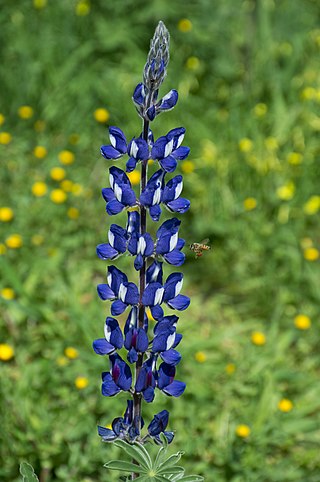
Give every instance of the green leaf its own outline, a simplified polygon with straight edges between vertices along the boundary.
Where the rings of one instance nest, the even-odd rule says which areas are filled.
[[[165,475],[169,475],[184,474],[185,470],[183,467],[179,466],[172,466],[170,467],[158,469],[157,474]]]
[[[138,465],[134,464],[130,462],[119,460],[112,460],[103,465],[105,466],[104,467],[109,469],[112,470],[117,470],[123,472],[130,472],[141,473],[146,471],[142,468]]]
[[[181,478],[175,480],[177,480],[183,482],[203,482],[204,480],[205,479],[201,476],[194,475],[190,475],[188,476],[184,476]]]
[[[167,447],[161,447],[158,452],[155,460],[154,467],[159,467],[163,462],[166,455],[167,449]]]
[[[175,454],[172,455],[160,465],[159,466],[158,468],[161,469],[168,468],[176,464],[181,458],[184,453],[185,452],[180,451]]]
[[[138,462],[141,466],[147,470],[152,468],[152,461],[147,451],[142,445],[137,443],[133,445],[131,445],[121,440],[117,440],[113,444],[124,450],[130,457]]]
[[[33,467],[29,464],[25,462],[22,462],[20,465],[20,473],[23,477],[23,482],[39,482],[39,480],[34,471]]]
[[[167,482],[171,480],[161,475],[158,475],[153,479],[157,482]]]

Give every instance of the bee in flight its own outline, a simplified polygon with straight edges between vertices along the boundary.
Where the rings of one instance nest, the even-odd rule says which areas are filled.
[[[199,243],[192,243],[190,246],[190,250],[194,252],[195,253],[195,257],[196,259],[203,255],[203,252],[206,251],[210,250],[212,248],[207,244],[209,240],[210,239],[206,239]]]

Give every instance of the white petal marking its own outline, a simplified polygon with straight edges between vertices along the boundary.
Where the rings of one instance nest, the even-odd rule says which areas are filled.
[[[104,332],[106,340],[110,343],[111,333],[111,329],[106,323],[104,327]]]
[[[121,301],[125,302],[125,297],[127,293],[127,287],[125,287],[123,283],[121,283],[119,289],[118,296]]]
[[[115,237],[113,233],[112,234],[111,230],[109,230],[108,235],[109,244],[113,247],[114,247],[114,241]]]
[[[167,339],[166,346],[166,350],[169,350],[173,345],[175,341],[175,333],[172,333]]]
[[[137,249],[137,254],[141,254],[143,255],[145,251],[146,247],[146,243],[145,239],[141,236],[139,239]]]
[[[122,194],[122,190],[120,186],[119,185],[115,183],[114,186],[114,192],[116,199],[120,202],[121,202]]]
[[[164,288],[162,287],[160,288],[158,288],[155,293],[154,305],[160,304],[162,301],[164,290]]]
[[[176,246],[178,241],[178,233],[175,233],[172,237],[171,235],[169,247],[169,252],[170,252],[174,249],[175,249]]]
[[[179,294],[182,288],[183,284],[183,280],[179,281],[176,285],[175,290],[175,297]]]
[[[112,146],[115,148],[116,148],[116,138],[111,134],[109,134],[110,141]]]
[[[183,187],[183,183],[182,181],[176,186],[174,200],[176,200],[180,195],[182,191]]]
[[[172,138],[170,142],[166,144],[164,156],[165,157],[169,156],[172,152],[173,148],[174,138],[173,140]]]
[[[130,156],[135,158],[139,148],[138,147],[138,146],[135,141],[132,141],[131,147],[130,150]]]

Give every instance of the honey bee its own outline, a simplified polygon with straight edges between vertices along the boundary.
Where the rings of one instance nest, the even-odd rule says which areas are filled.
[[[209,240],[210,239],[206,239],[199,243],[192,243],[190,246],[190,250],[194,252],[195,253],[195,257],[196,259],[203,255],[203,252],[206,251],[210,250],[212,248],[207,244]]]

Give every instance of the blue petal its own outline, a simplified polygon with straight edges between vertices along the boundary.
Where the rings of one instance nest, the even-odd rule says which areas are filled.
[[[160,355],[160,356],[165,363],[176,366],[180,361],[182,357],[181,358],[181,354],[177,351],[173,349],[169,349],[171,350],[161,352]]]
[[[98,294],[101,299],[104,300],[112,300],[116,298],[116,296],[112,289],[106,284],[99,284],[97,287]]]
[[[163,159],[164,156],[165,158],[165,153],[166,147],[168,143],[166,136],[161,136],[161,137],[157,139],[157,140],[154,144],[151,151],[151,155],[152,159],[156,160]]]
[[[169,210],[169,211],[174,212],[185,213],[190,207],[190,201],[184,198],[179,198],[177,199],[167,203],[166,206]]]
[[[139,83],[136,87],[133,94],[132,98],[134,103],[138,106],[142,106],[144,104],[145,98],[145,87],[143,83]]]
[[[127,230],[128,235],[132,235],[132,233],[136,233],[139,234],[140,224],[140,215],[138,211],[130,211],[132,212],[128,212],[128,218],[126,230]]]
[[[114,431],[105,427],[99,426],[98,427],[98,435],[102,437],[102,441],[106,442],[110,442],[116,439],[117,437],[117,436]]]
[[[136,348],[138,351],[143,353],[143,352],[147,351],[149,343],[149,340],[147,335],[144,329],[140,328],[138,330],[138,334],[136,344]]]
[[[121,154],[125,154],[127,149],[127,143],[126,138],[122,130],[119,128],[112,126],[110,127],[109,128],[109,135],[110,141],[113,147],[118,150]]]
[[[183,337],[182,334],[180,334],[176,333],[175,344],[174,342],[173,348],[175,348],[181,341]]]
[[[182,147],[177,148],[172,154],[173,157],[178,160],[183,160],[187,158],[190,152],[190,148],[185,146],[180,146]]]
[[[138,358],[138,354],[135,348],[133,347],[131,347],[127,355],[128,362],[132,364],[136,362]]]
[[[151,436],[155,436],[160,434],[160,433],[164,431],[167,426],[169,419],[169,413],[166,409],[153,416],[154,417],[148,427],[148,431]]]
[[[176,249],[180,250],[184,247],[185,243],[185,240],[181,238],[179,238],[177,244]]]
[[[104,376],[102,386],[102,395],[111,397],[115,395],[120,392],[120,389],[114,381],[110,373],[106,373]]]
[[[148,285],[144,291],[144,292],[142,296],[142,303],[146,306],[153,306],[162,303],[163,295],[164,293],[164,289],[161,284],[157,282],[153,282]]]
[[[181,311],[187,309],[190,303],[190,298],[186,297],[188,296],[180,295],[179,293],[179,295],[169,301],[167,301],[168,306],[169,306],[173,309],[175,309]]]
[[[113,265],[112,265],[108,267],[108,272],[107,277],[108,283],[111,288],[113,292],[118,294],[120,286],[128,281],[128,279],[125,273],[124,273],[115,266]],[[169,279],[171,277],[168,277],[168,281]]]
[[[173,273],[171,274],[170,274],[164,286],[165,290],[164,299],[164,301],[170,300],[176,297],[180,292],[182,287],[183,281],[183,277],[182,273]]]
[[[128,234],[127,236],[127,231],[123,228],[115,224],[111,224],[108,234],[109,241],[110,245],[114,248],[119,252],[124,253],[126,250],[127,240]]]
[[[174,172],[177,166],[177,162],[173,156],[171,155],[169,155],[169,156],[161,160],[159,160],[159,163],[162,169],[167,172]]]
[[[167,138],[171,140],[172,138],[174,141],[174,150],[176,150],[181,144],[184,138],[185,132],[185,128],[181,127],[177,128],[175,128],[170,131],[167,135]]]
[[[100,259],[105,259],[103,260],[110,259],[115,259],[119,254],[119,252],[115,249],[108,243],[104,244],[99,244],[96,249],[97,254]]]
[[[145,161],[149,159],[149,149],[148,144],[144,139],[140,138],[133,138],[128,147],[128,154],[138,160]]]
[[[107,317],[106,319],[105,326],[105,337],[107,341],[108,342],[112,344],[115,348],[120,349],[122,348],[123,344],[123,337],[121,329],[120,329],[118,321],[111,317]]]
[[[134,157],[130,157],[126,164],[126,171],[129,172],[133,172],[136,167],[136,165],[138,161]]]
[[[173,345],[175,340],[175,329],[173,329],[162,332],[154,338],[152,346],[152,351],[158,353],[166,351],[172,348]]]
[[[106,208],[107,213],[110,215],[115,215],[121,212],[125,207],[123,204],[118,201],[118,200],[115,199],[107,203]]]
[[[132,188],[127,187],[122,190],[121,203],[122,203],[126,206],[132,206],[136,204],[136,196]]]
[[[154,399],[155,394],[154,393],[154,388],[150,386],[149,387],[145,389],[142,393],[144,399],[147,403],[151,403]]]
[[[133,283],[131,282],[126,284],[127,291],[125,297],[124,301],[125,303],[130,305],[134,305],[138,304],[139,300],[139,292],[138,287]]]
[[[147,284],[151,283],[152,282],[157,282],[161,284],[162,284],[162,276],[163,278],[162,265],[163,263],[158,261],[154,261],[149,267],[147,270],[146,277]]]
[[[127,391],[130,389],[132,382],[132,376],[130,368],[123,360],[123,366],[122,364],[120,375],[118,379],[117,384],[122,390]]]
[[[160,206],[158,205],[154,205],[149,208],[149,212],[152,219],[152,220],[156,222],[159,221],[161,214],[162,210]]]
[[[122,155],[122,153],[121,152],[110,145],[102,145],[100,149],[102,156],[108,160],[119,159]]]
[[[150,308],[152,315],[152,316],[155,320],[159,320],[163,318],[164,312],[160,305],[154,305],[156,306],[151,306]]]
[[[153,105],[149,108],[148,108],[146,113],[147,117],[150,120],[148,121],[153,121],[156,115],[156,109],[154,105]]]
[[[179,197],[182,191],[183,187],[183,179],[181,175],[177,175],[168,182],[164,188],[162,202],[167,203],[176,199]]]
[[[170,264],[176,266],[180,266],[184,263],[185,259],[185,254],[180,251],[177,249],[174,250],[164,255],[164,259]]]
[[[176,372],[175,366],[164,363],[161,363],[158,373],[158,378],[157,385],[160,390],[161,390],[168,385],[172,383]]]
[[[93,341],[93,348],[95,352],[96,353],[100,355],[108,355],[114,351],[115,351],[115,347],[109,343],[107,342],[105,338],[101,338]]]
[[[113,316],[117,316],[123,313],[127,307],[127,305],[120,300],[117,300],[113,302],[111,306],[111,313]]]
[[[164,96],[158,104],[157,107],[158,107],[160,111],[171,110],[176,104],[178,100],[178,92],[174,89],[172,89]]]
[[[156,234],[157,238],[159,238],[167,233],[174,234],[178,232],[181,222],[179,219],[175,218],[171,218],[163,223],[158,229]]]
[[[183,382],[176,380],[175,380],[161,390],[167,395],[177,397],[181,396],[185,390],[186,386],[187,385]]]
[[[111,201],[116,198],[115,197],[113,190],[110,188],[103,188],[102,191],[102,195],[105,201],[107,202]]]
[[[139,253],[135,259],[134,264],[134,268],[138,271],[142,269],[144,263],[144,259],[142,255],[140,254]]]

